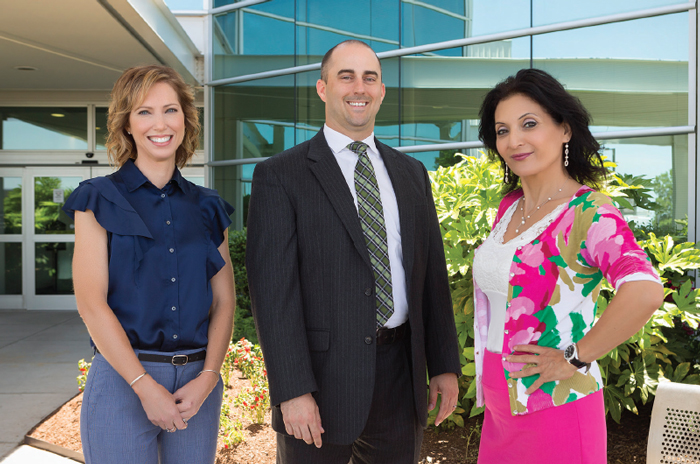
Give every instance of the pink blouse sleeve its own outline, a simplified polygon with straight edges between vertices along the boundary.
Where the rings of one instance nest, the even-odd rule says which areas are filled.
[[[581,255],[590,265],[598,267],[607,279],[616,289],[627,280],[639,280],[639,273],[649,276],[649,280],[660,282],[659,278],[649,258],[638,244],[631,230],[619,210],[605,197],[607,201],[599,205],[588,230],[585,243],[581,250]],[[634,274],[638,275],[633,279],[624,279]]]

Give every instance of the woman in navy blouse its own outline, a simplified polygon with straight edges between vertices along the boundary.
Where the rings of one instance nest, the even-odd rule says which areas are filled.
[[[87,380],[81,415],[81,436],[86,463],[214,463],[223,386],[219,373],[232,333],[235,294],[232,268],[228,251],[227,229],[233,208],[210,189],[199,187],[183,178],[178,169],[190,160],[197,146],[200,128],[192,91],[174,70],[159,65],[130,68],[115,83],[108,115],[108,148],[111,159],[120,169],[112,175],[85,181],[70,196],[63,209],[75,217],[75,245],[73,275],[78,309],[90,333],[96,352]]]

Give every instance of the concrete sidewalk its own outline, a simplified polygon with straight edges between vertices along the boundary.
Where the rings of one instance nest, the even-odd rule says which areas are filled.
[[[23,453],[22,448],[8,457],[22,442],[26,433],[41,420],[71,398],[78,392],[76,378],[78,374],[77,362],[82,358],[90,360],[92,356],[88,333],[77,311],[16,311],[0,310],[0,463],[19,462],[12,459]],[[25,463],[31,463],[24,458]]]

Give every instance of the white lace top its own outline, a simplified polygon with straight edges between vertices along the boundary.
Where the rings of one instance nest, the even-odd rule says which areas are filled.
[[[492,232],[480,247],[475,255],[473,267],[473,274],[477,284],[488,298],[490,307],[490,318],[488,331],[487,348],[491,353],[501,353],[504,339],[504,333],[507,298],[510,276],[510,267],[516,250],[523,245],[532,242],[547,228],[568,205],[568,202],[564,202],[536,223],[508,242],[504,243],[504,235],[509,224],[520,203],[517,201],[507,209],[500,221],[496,224]],[[514,220],[519,221],[517,216]]]

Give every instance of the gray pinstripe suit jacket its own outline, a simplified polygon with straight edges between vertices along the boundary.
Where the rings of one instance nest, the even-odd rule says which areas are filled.
[[[257,165],[254,172],[248,218],[247,268],[253,313],[267,368],[273,412],[273,429],[285,434],[279,403],[312,391],[318,405],[324,430],[323,443],[351,444],[362,432],[369,413],[374,386],[376,322],[374,292],[374,277],[353,197],[321,130],[315,137]],[[442,243],[427,172],[420,162],[377,141],[377,146],[386,165],[398,201],[404,266],[406,275],[411,333],[411,356],[414,397],[417,416],[424,427],[427,417],[426,366],[430,377],[448,372],[461,373],[457,340]]]

